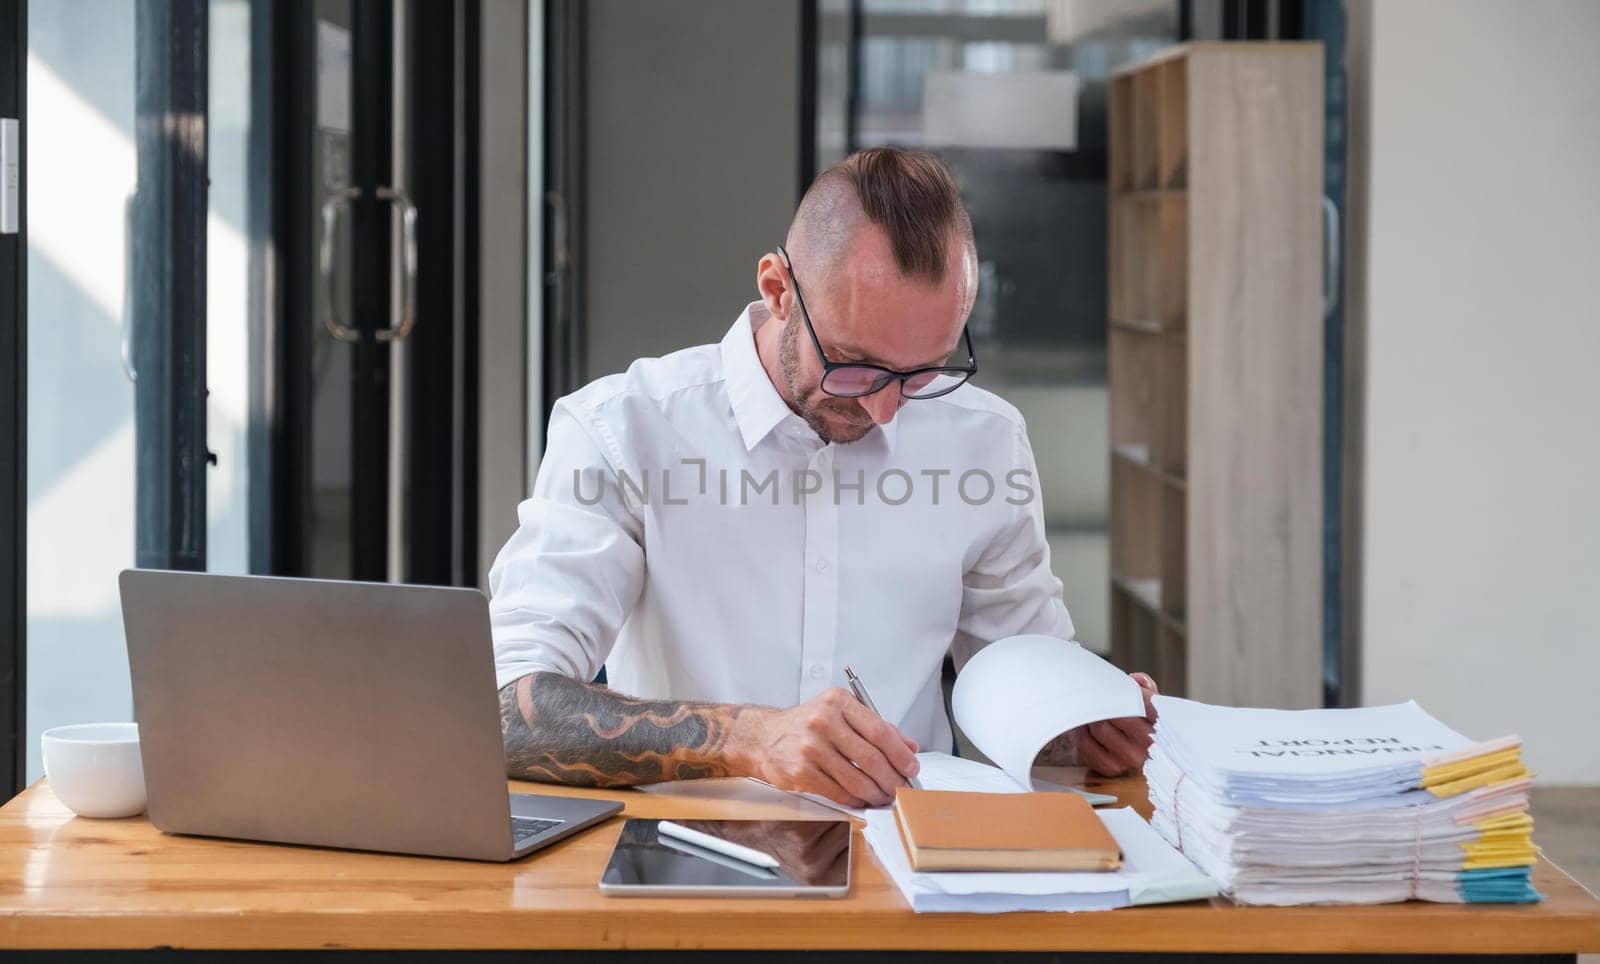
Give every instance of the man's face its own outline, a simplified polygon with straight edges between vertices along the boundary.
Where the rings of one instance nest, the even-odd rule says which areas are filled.
[[[817,338],[830,362],[872,364],[903,371],[943,364],[958,348],[961,332],[971,305],[971,287],[976,275],[970,250],[965,244],[952,243],[944,279],[935,284],[902,276],[885,233],[873,224],[860,231],[839,266],[819,284],[808,281],[803,260],[793,265]],[[896,380],[875,394],[856,398],[838,398],[821,391],[822,364],[805,330],[798,301],[789,290],[781,298],[787,313],[780,348],[780,368],[789,400],[796,411],[825,442],[848,443],[864,437],[875,424],[888,424],[906,401]]]

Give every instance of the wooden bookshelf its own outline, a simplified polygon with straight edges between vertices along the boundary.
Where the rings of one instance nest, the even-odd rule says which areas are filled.
[[[1322,625],[1322,331],[1320,198],[1322,193],[1322,48],[1316,43],[1205,43],[1180,45],[1112,76],[1109,143],[1109,350],[1111,473],[1111,656],[1121,667],[1151,671],[1166,692],[1226,704],[1297,707],[1321,705]]]

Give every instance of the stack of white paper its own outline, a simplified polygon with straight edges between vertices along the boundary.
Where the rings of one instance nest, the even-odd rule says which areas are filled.
[[[1532,819],[1527,812],[1529,776],[1520,759],[1520,741],[1514,737],[1476,744],[1433,718],[1413,702],[1387,707],[1293,711],[1219,707],[1159,696],[1155,743],[1145,769],[1157,830],[1214,878],[1234,900],[1254,904],[1373,903],[1418,899],[1442,902],[1528,902],[1540,899],[1528,880],[1538,850],[1531,842]]]

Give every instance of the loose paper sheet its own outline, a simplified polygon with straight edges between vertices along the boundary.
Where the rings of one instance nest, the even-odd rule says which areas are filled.
[[[1145,716],[1143,693],[1131,677],[1076,643],[1046,636],[1031,635],[1007,638],[983,648],[966,663],[957,679],[952,697],[955,720],[970,740],[1014,780],[1019,788],[1031,787],[1031,766],[1039,752],[1050,740],[1080,725],[1106,719]]]
[[[1080,910],[1107,909],[1134,904],[1197,899],[1216,895],[1216,886],[1129,808],[1096,811],[1121,848],[1125,863],[1120,871],[1073,873],[1010,873],[958,872],[918,873],[911,868],[900,841],[892,812],[875,810],[868,815],[864,837],[913,910],[1000,912],[1015,910]]]

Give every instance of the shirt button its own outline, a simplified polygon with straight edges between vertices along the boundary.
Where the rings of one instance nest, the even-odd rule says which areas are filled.
[[[828,561],[824,558],[819,558],[816,562],[815,566],[817,573],[824,573],[828,571],[829,565]]]
[[[812,679],[820,679],[824,673],[823,667],[818,664],[812,664],[809,668],[809,674]]]

